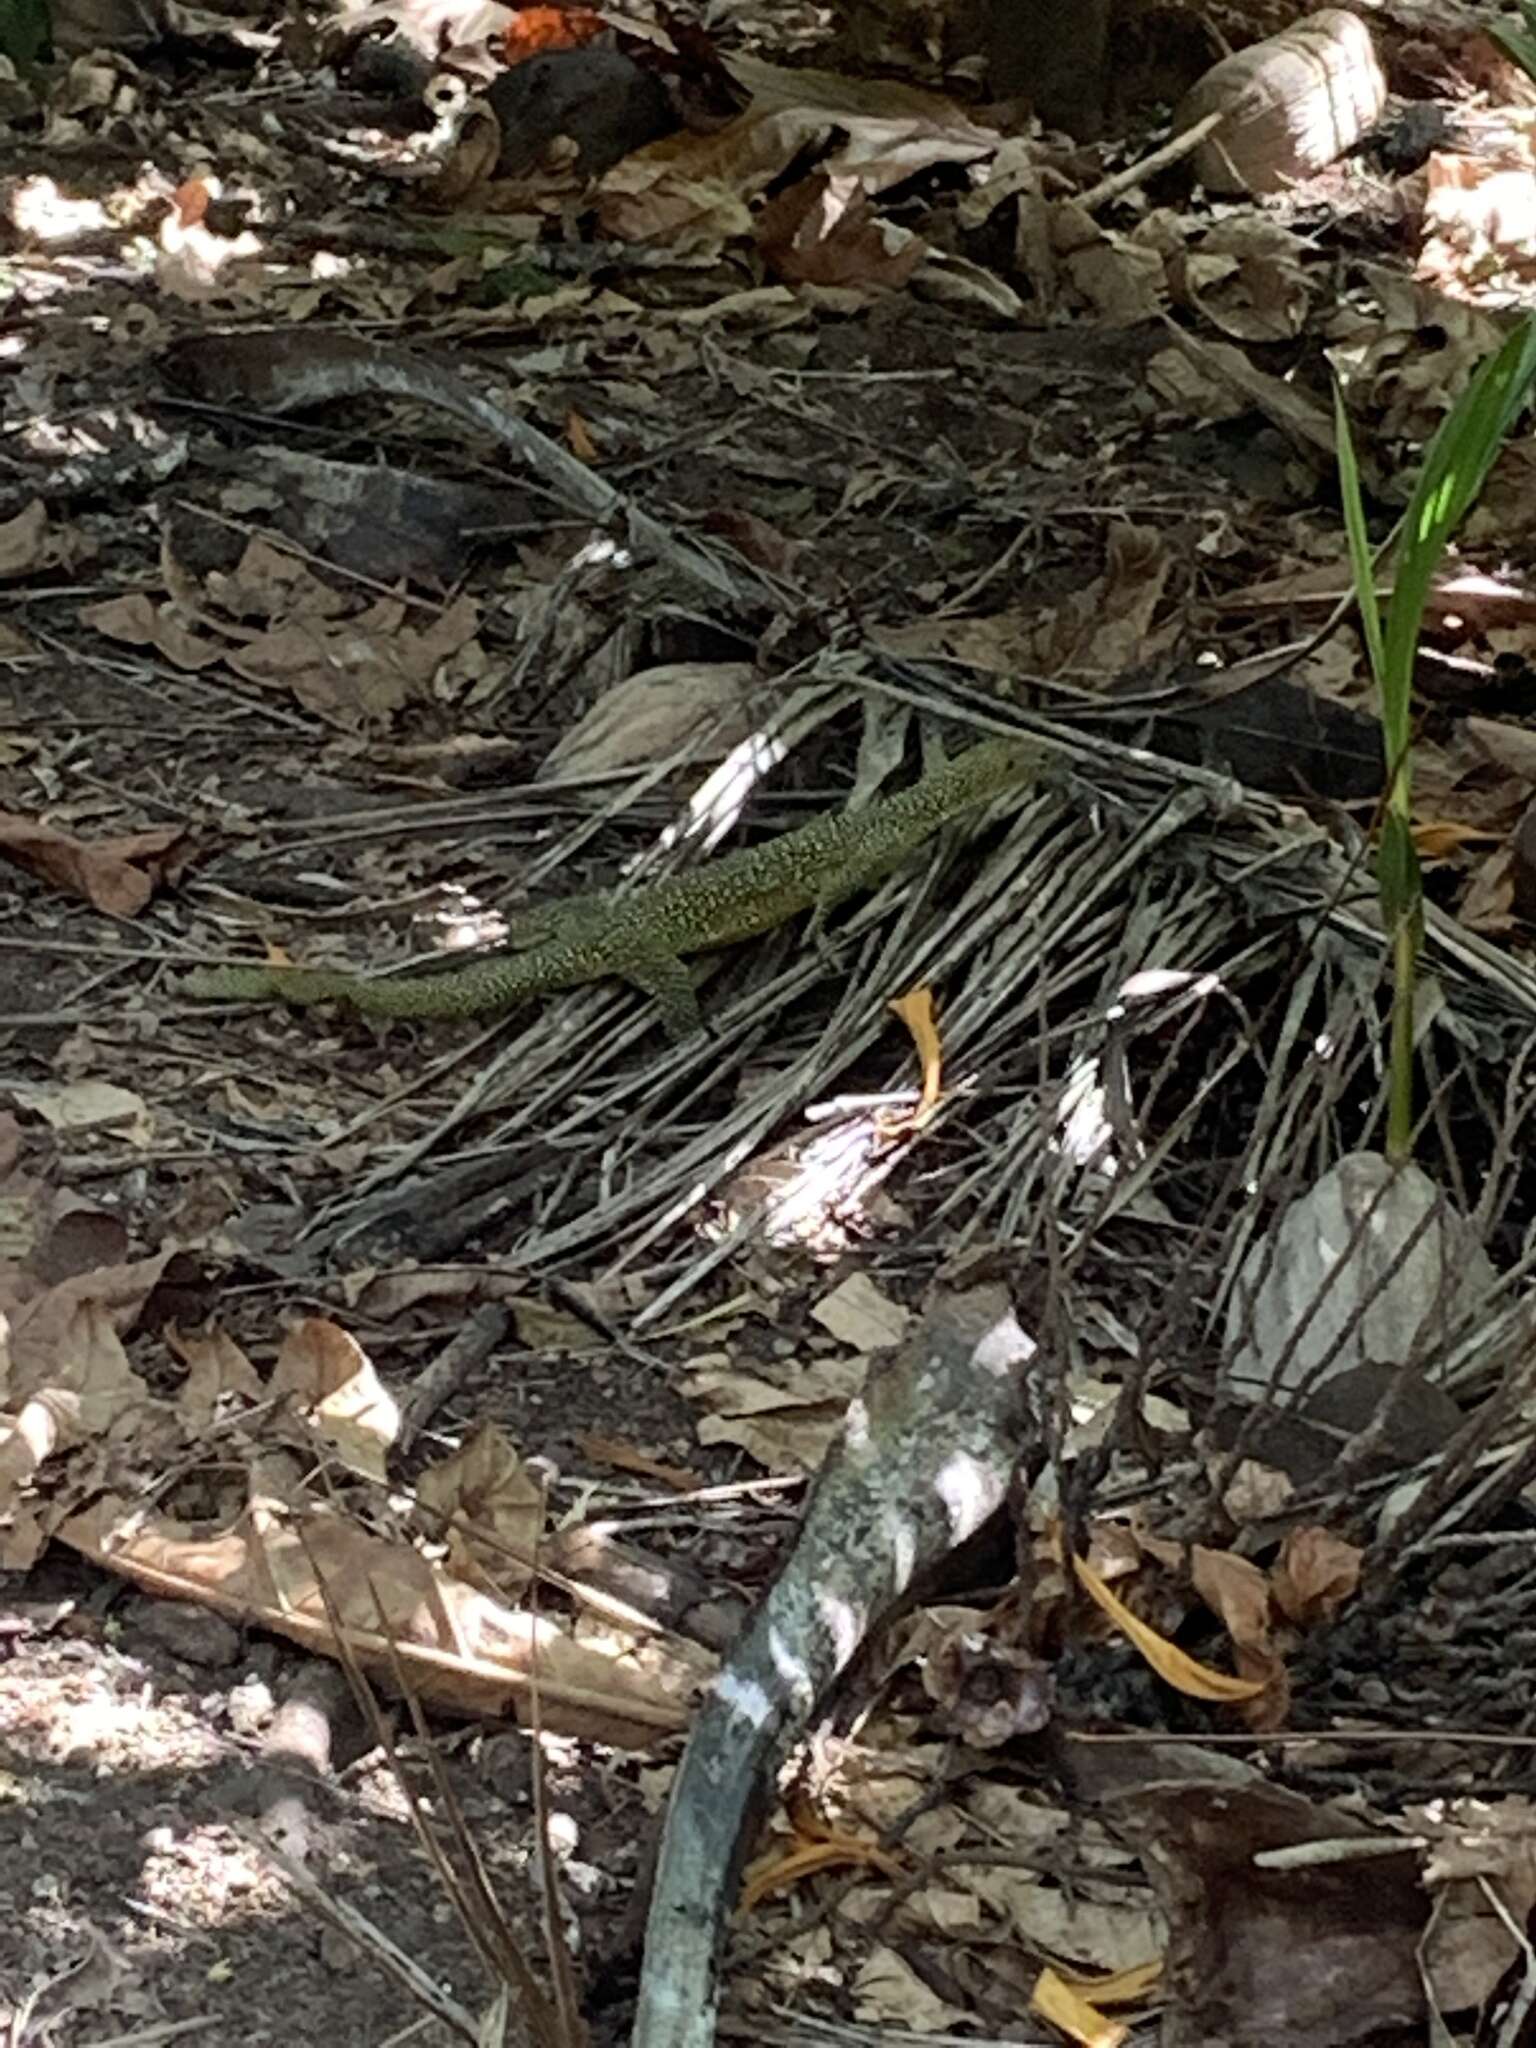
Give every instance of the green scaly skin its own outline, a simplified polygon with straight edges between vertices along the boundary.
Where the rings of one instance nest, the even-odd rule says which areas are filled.
[[[854,812],[826,813],[800,828],[629,893],[578,897],[554,911],[554,933],[521,953],[488,957],[451,971],[419,978],[363,979],[339,970],[275,967],[226,967],[195,970],[182,983],[189,996],[225,1000],[278,1000],[301,1005],[340,1000],[366,1015],[394,1018],[465,1018],[504,1011],[525,999],[608,977],[624,977],[658,998],[670,1033],[685,1037],[701,1025],[692,981],[681,959],[764,933],[807,909],[823,914],[842,898],[895,870],[945,823],[1038,774],[1045,750],[1023,739],[991,739],[976,743],[908,788]]]

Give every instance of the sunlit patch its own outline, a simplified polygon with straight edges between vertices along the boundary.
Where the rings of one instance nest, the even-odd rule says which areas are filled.
[[[770,1632],[768,1652],[775,1672],[782,1682],[784,1698],[804,1712],[814,1704],[815,1692],[807,1667],[804,1648],[775,1629]]]
[[[507,918],[499,909],[482,903],[472,892],[453,884],[440,886],[440,900],[417,919],[418,924],[430,929],[431,943],[445,951],[462,951],[505,943],[512,929]]]
[[[1075,1166],[1111,1182],[1140,1161],[1143,1152],[1134,1135],[1133,1112],[1124,1049],[1131,1031],[1157,1029],[1186,1009],[1225,989],[1220,976],[1211,972],[1160,968],[1139,970],[1125,979],[1103,1013],[1107,1042],[1103,1049],[1079,1058],[1069,1070],[1059,1099],[1052,1151]],[[1118,1122],[1113,1088],[1120,1097]]]
[[[1108,1095],[1102,1079],[1101,1062],[1097,1057],[1077,1061],[1070,1069],[1062,1091],[1052,1149],[1076,1167],[1092,1166],[1109,1178],[1115,1178],[1121,1169],[1113,1148],[1114,1130],[1107,1113]]]
[[[882,1185],[888,1161],[904,1140],[893,1135],[888,1118],[893,1109],[913,1106],[916,1096],[905,1092],[840,1120],[833,1126],[812,1134],[798,1134],[753,1160],[720,1188],[715,1205],[700,1227],[706,1236],[718,1240],[752,1220],[770,1245],[799,1247],[822,1256],[836,1256],[872,1233],[880,1223],[868,1206]]]
[[[892,1204],[877,1216],[873,1203],[892,1159],[929,1124],[943,1097],[942,1041],[933,1014],[932,989],[921,985],[891,1002],[891,1008],[912,1034],[922,1068],[922,1089],[874,1097],[844,1097],[807,1112],[807,1121],[826,1125],[819,1135],[789,1139],[740,1170],[718,1192],[716,1209],[701,1225],[704,1234],[718,1239],[750,1223],[773,1245],[796,1247],[833,1257],[894,1218]],[[951,1093],[968,1093],[975,1082],[968,1076]]]
[[[965,1453],[956,1453],[941,1468],[934,1480],[934,1491],[945,1504],[951,1528],[960,1535],[968,1534],[978,1528],[990,1513],[995,1497],[988,1466],[982,1461]]]
[[[154,450],[166,446],[166,438],[157,425],[138,414],[106,406],[85,417],[57,420],[46,417],[33,417],[15,439],[33,456],[55,461],[84,461],[120,450],[127,443]]]
[[[785,743],[755,733],[735,746],[695,792],[684,818],[661,836],[663,847],[697,843],[710,850],[733,829],[752,793],[788,751]]]
[[[596,569],[605,568],[622,571],[633,567],[634,556],[627,547],[608,536],[600,535],[588,539],[571,557],[571,566],[576,569]]]
[[[105,228],[111,222],[107,206],[102,200],[68,198],[51,178],[40,176],[20,181],[12,191],[10,213],[12,224],[19,232],[43,241],[66,239]]]

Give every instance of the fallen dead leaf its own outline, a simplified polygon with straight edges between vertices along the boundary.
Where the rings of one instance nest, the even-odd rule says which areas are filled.
[[[74,896],[81,897],[106,914],[127,918],[138,916],[160,888],[180,877],[192,855],[190,837],[179,827],[164,827],[87,844],[68,833],[17,814],[0,811],[0,855]]]
[[[292,1397],[296,1413],[351,1469],[379,1483],[386,1478],[388,1454],[399,1432],[399,1406],[381,1383],[372,1364],[354,1338],[325,1317],[307,1317],[293,1327],[283,1342],[268,1391],[273,1398]]]
[[[1255,1699],[1266,1690],[1266,1681],[1233,1677],[1200,1663],[1141,1620],[1121,1602],[1095,1570],[1085,1560],[1074,1556],[1071,1563],[1080,1585],[1167,1683],[1195,1698],[1236,1703]]]
[[[544,1487],[529,1472],[516,1448],[494,1424],[485,1423],[474,1429],[459,1449],[422,1473],[416,1485],[417,1502],[434,1537],[438,1534],[437,1516],[446,1524],[447,1564],[459,1578],[503,1598],[520,1597],[533,1578],[533,1562],[547,1522]]]
[[[59,1529],[60,1540],[161,1597],[190,1599],[323,1654],[334,1654],[334,1624],[345,1631],[352,1655],[370,1673],[392,1683],[396,1657],[410,1687],[421,1700],[468,1714],[527,1711],[536,1675],[543,1729],[581,1740],[641,1748],[684,1725],[684,1712],[648,1672],[625,1669],[609,1655],[581,1648],[543,1617],[506,1608],[435,1568],[410,1548],[373,1535],[320,1508],[297,1517],[273,1500],[254,1499],[231,1525],[209,1533],[144,1508],[142,1502],[109,1495]]]

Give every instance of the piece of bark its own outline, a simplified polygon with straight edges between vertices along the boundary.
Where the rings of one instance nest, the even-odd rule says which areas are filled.
[[[813,1485],[799,1536],[782,1573],[721,1672],[699,1714],[671,1792],[648,1923],[633,2048],[712,2048],[719,1949],[759,1806],[785,1757],[869,1635],[1003,1507],[1020,1446],[1025,1371],[1035,1352],[1001,1287],[937,1296],[914,1334],[874,1369]]]

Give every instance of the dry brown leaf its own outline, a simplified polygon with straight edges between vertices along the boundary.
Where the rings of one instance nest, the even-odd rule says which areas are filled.
[[[1173,1571],[1188,1570],[1195,1589],[1206,1606],[1223,1622],[1234,1644],[1239,1673],[1260,1690],[1244,1708],[1243,1717],[1250,1726],[1267,1728],[1282,1725],[1289,1703],[1289,1683],[1285,1667],[1273,1645],[1270,1585],[1267,1574],[1245,1558],[1199,1545],[1186,1546],[1149,1537],[1139,1539],[1146,1554]]]
[[[1309,1524],[1289,1530],[1271,1574],[1272,1595],[1276,1605],[1291,1622],[1304,1627],[1331,1620],[1358,1589],[1364,1552],[1320,1526]]]
[[[20,1105],[38,1116],[54,1130],[77,1131],[114,1126],[125,1141],[138,1146],[148,1146],[155,1134],[154,1118],[142,1096],[115,1084],[91,1078],[57,1085],[11,1084],[10,1093]]]
[[[1266,1688],[1266,1681],[1231,1677],[1199,1662],[1141,1620],[1121,1602],[1095,1570],[1084,1559],[1073,1557],[1072,1564],[1079,1583],[1165,1681],[1191,1697],[1235,1703],[1256,1699]]]
[[[885,1293],[868,1273],[853,1273],[817,1301],[810,1311],[810,1318],[851,1349],[868,1352],[896,1345],[909,1333],[914,1319],[911,1311]]]
[[[665,1464],[621,1441],[591,1432],[581,1432],[573,1439],[583,1456],[595,1462],[651,1480],[671,1490],[684,1495],[698,1491],[702,1483],[698,1476],[686,1469]]]
[[[229,666],[238,674],[263,686],[285,686],[304,707],[347,729],[388,721],[405,704],[427,698],[442,666],[474,641],[479,612],[471,599],[461,598],[422,629],[407,624],[408,606],[386,597],[356,616],[334,622],[311,617],[276,625],[229,654]]]
[[[162,827],[87,844],[68,833],[14,813],[0,812],[0,855],[109,915],[132,918],[144,909],[158,889],[179,876],[192,856],[189,836],[179,827]]]
[[[62,1287],[34,1305],[34,1315],[23,1313],[14,1327],[8,1373],[0,1390],[0,1512],[12,1509],[20,1492],[50,1457],[121,1427],[126,1416],[149,1402],[146,1382],[132,1369],[107,1305],[88,1295],[59,1300],[67,1291]]]
[[[177,1414],[192,1435],[201,1435],[227,1405],[262,1402],[267,1392],[253,1365],[233,1338],[217,1327],[185,1331],[172,1324],[164,1332],[167,1345],[188,1366],[187,1378],[177,1398]]]
[[[1084,2048],[1118,2048],[1129,2037],[1130,2028],[1121,2022],[1110,2020],[1049,1967],[1041,1972],[1031,1995],[1031,2009]]]
[[[897,289],[908,283],[928,252],[920,238],[873,213],[863,186],[856,177],[831,178],[820,174],[800,181],[769,200],[757,219],[757,242],[769,272],[792,283]]]
[[[28,575],[47,564],[49,549],[49,522],[47,509],[41,500],[33,500],[10,519],[0,522],[0,581]]]
[[[189,672],[200,671],[221,659],[225,649],[218,640],[195,633],[176,604],[157,604],[144,593],[134,593],[85,608],[79,614],[81,621],[105,636],[128,645],[152,648],[175,666]]]
[[[755,667],[749,662],[697,662],[667,664],[635,673],[604,692],[564,735],[540,766],[539,780],[558,775],[583,778],[680,754],[701,767],[716,764],[758,729],[764,704]]]
[[[938,1103],[942,1080],[942,1044],[934,1015],[932,988],[924,986],[892,1001],[890,1007],[911,1032],[921,1063],[922,1085],[920,1097],[912,1112],[913,1122],[919,1124],[926,1120]]]
[[[896,1951],[882,1946],[874,1950],[860,1966],[852,1987],[855,2018],[869,2026],[894,2027],[920,2034],[949,2035],[966,2022],[967,2015],[935,1993]]]
[[[436,1515],[445,1518],[449,1566],[457,1576],[503,1598],[519,1597],[533,1578],[533,1562],[547,1523],[544,1488],[529,1472],[516,1449],[497,1426],[486,1423],[473,1430],[458,1450],[426,1470],[417,1481],[417,1502],[428,1514],[427,1527],[437,1536]]]
[[[863,1385],[868,1361],[822,1358],[799,1373],[787,1384],[779,1387],[750,1374],[709,1370],[693,1372],[686,1388],[689,1397],[703,1402],[713,1411],[702,1418],[697,1431],[701,1444],[728,1443],[740,1446],[770,1471],[812,1471],[818,1468],[845,1415],[847,1404]]]
[[[535,1668],[544,1730],[580,1740],[643,1748],[684,1725],[685,1713],[656,1680],[573,1643],[545,1618],[505,1607],[435,1568],[407,1547],[368,1534],[333,1513],[317,1510],[297,1520],[271,1500],[255,1499],[231,1527],[197,1535],[190,1524],[145,1511],[139,1501],[108,1496],[65,1524],[59,1537],[80,1552],[161,1597],[193,1599],[244,1623],[268,1629],[317,1653],[334,1654],[333,1614],[359,1664],[382,1681],[393,1681],[392,1643],[411,1690],[425,1702],[466,1714],[499,1714],[516,1709],[525,1720]]]
[[[568,410],[566,418],[566,438],[571,451],[582,461],[591,465],[598,461],[598,451],[590,427],[581,414],[573,408]]]
[[[292,1396],[295,1410],[347,1465],[365,1477],[382,1482],[386,1476],[388,1454],[399,1432],[399,1407],[380,1381],[372,1364],[356,1340],[327,1318],[309,1317],[295,1325],[283,1342],[268,1391],[272,1397]]]

